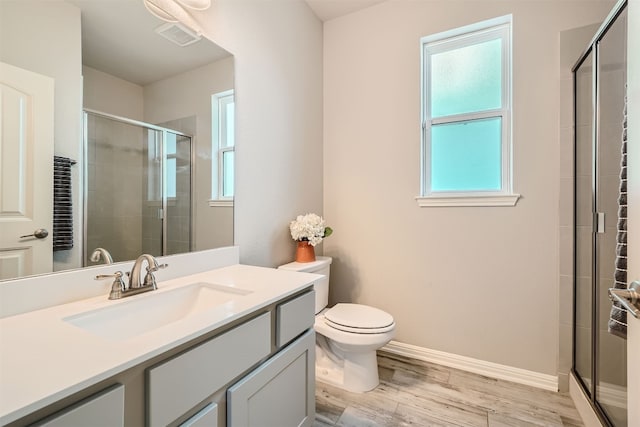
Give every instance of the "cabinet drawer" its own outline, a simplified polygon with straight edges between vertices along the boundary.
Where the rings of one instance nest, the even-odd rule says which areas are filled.
[[[315,291],[312,290],[288,302],[278,305],[277,310],[276,344],[278,348],[286,344],[306,330],[313,327],[315,319]]]
[[[98,426],[111,427],[124,426],[124,386],[119,384],[88,398],[43,421],[35,423],[34,426],[43,427],[71,427]]]
[[[151,426],[165,426],[185,413],[269,354],[271,345],[271,313],[265,313],[239,326],[147,371],[148,398],[148,415],[147,424]]]

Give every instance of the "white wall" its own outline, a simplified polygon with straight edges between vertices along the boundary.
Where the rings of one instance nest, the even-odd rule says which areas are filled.
[[[141,121],[144,119],[144,109],[143,88],[138,85],[106,73],[87,66],[83,66],[83,107],[97,111]]]
[[[324,24],[324,216],[336,232],[325,243],[325,254],[335,258],[332,268],[332,301],[353,301],[377,306],[393,314],[397,323],[397,341],[556,376],[558,346],[559,234],[558,198],[560,177],[559,114],[558,95],[560,88],[559,32],[603,20],[613,3],[609,1],[440,1],[390,1]],[[420,107],[420,37],[509,13],[513,13],[513,82],[514,190],[523,196],[515,207],[418,208],[414,198],[419,193]]]
[[[207,36],[235,55],[236,131],[236,163],[234,241],[241,249],[241,262],[254,265],[275,266],[292,260],[295,246],[289,235],[288,224],[296,215],[307,212],[322,213],[322,175],[323,171],[322,134],[322,25],[302,0],[221,0],[214,2],[211,9],[196,16]]]
[[[62,2],[40,1],[25,2],[17,1],[2,1],[0,5],[0,60],[25,69],[51,77],[55,80],[54,154],[77,160],[82,160],[81,137],[82,86],[81,67],[81,42],[80,11],[76,6]],[[72,170],[74,217],[74,249],[66,251],[54,252],[54,271],[81,266],[82,249],[81,196],[82,192],[81,183],[82,171],[80,162]]]

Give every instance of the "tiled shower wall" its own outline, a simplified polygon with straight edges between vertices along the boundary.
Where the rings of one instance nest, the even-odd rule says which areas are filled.
[[[141,253],[141,227],[142,215],[140,203],[142,196],[143,155],[142,151],[143,129],[136,126],[128,125],[100,117],[89,115],[87,156],[88,160],[87,237],[85,250],[89,256],[95,248],[100,247],[107,249],[116,261],[133,260]]]

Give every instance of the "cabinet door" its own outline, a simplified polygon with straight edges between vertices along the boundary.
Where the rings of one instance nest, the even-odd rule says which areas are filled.
[[[118,385],[88,398],[69,408],[47,419],[35,424],[35,426],[58,427],[84,427],[88,426],[97,427],[111,427],[124,426],[124,386],[119,384]]]
[[[227,392],[227,427],[279,427],[312,426],[315,414],[315,332],[310,330],[303,335],[233,386]]]
[[[218,427],[218,409],[217,404],[211,403],[186,421],[179,426],[181,427]]]

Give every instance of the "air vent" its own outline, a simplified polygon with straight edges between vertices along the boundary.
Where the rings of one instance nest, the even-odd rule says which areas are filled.
[[[168,23],[160,26],[155,29],[156,32],[165,38],[182,47],[196,42],[200,40],[201,36],[179,23]]]

